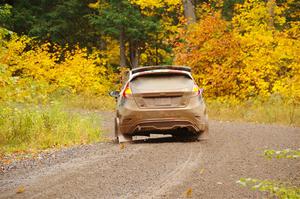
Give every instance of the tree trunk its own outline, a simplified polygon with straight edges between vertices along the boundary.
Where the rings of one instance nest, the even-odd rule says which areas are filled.
[[[137,46],[134,42],[130,42],[130,59],[131,67],[134,68],[138,67],[139,63],[139,53],[138,44]]]
[[[268,25],[270,29],[273,29],[274,27],[274,19],[275,15],[274,11],[276,3],[275,0],[268,0],[268,1],[267,5],[268,3],[269,15],[269,21]]]
[[[126,55],[125,40],[125,33],[123,28],[120,32],[119,44],[120,54],[120,67],[125,67],[126,65]]]
[[[187,20],[187,23],[190,24],[196,22],[196,18],[194,4],[193,6],[192,0],[182,0],[183,5],[184,9],[184,15]]]

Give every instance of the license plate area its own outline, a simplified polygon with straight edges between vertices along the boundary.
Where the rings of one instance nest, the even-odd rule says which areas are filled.
[[[155,105],[158,106],[171,106],[172,105],[171,100],[171,98],[169,97],[158,97],[160,98],[155,98]]]
[[[154,108],[152,109],[159,108],[174,108],[185,107],[188,101],[188,98],[187,98],[182,95],[177,93],[171,94],[168,93],[168,95],[163,93],[155,94],[155,95],[151,93],[149,94],[144,94],[141,96],[135,96],[135,98],[137,105],[141,108],[147,108],[149,109]]]

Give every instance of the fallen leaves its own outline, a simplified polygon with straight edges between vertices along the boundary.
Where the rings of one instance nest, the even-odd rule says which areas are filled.
[[[205,169],[204,168],[200,169],[200,172],[198,172],[202,175],[204,173]]]
[[[19,186],[16,191],[17,194],[23,193],[25,191],[25,187],[23,186]]]
[[[125,149],[125,145],[122,143],[119,145],[121,150]]]
[[[186,192],[185,194],[187,198],[191,198],[192,196],[192,189],[190,187]]]

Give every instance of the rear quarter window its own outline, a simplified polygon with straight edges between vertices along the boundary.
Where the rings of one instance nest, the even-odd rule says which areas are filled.
[[[153,74],[149,75],[150,74],[147,75],[139,76],[130,81],[130,85],[131,89],[135,92],[145,92],[143,91],[152,92],[175,91],[189,91],[192,89],[194,84],[192,79],[187,75],[183,74]]]

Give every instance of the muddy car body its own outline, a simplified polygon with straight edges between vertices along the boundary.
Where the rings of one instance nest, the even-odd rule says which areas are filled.
[[[207,138],[208,130],[208,122],[205,105],[202,94],[202,90],[196,84],[191,74],[191,70],[189,67],[175,66],[149,66],[134,69],[130,71],[128,80],[124,85],[121,92],[112,92],[111,95],[117,98],[117,108],[115,122],[115,136],[119,142],[129,141],[132,140],[132,136],[148,136],[151,134],[170,134],[174,136],[187,136],[195,138]]]

